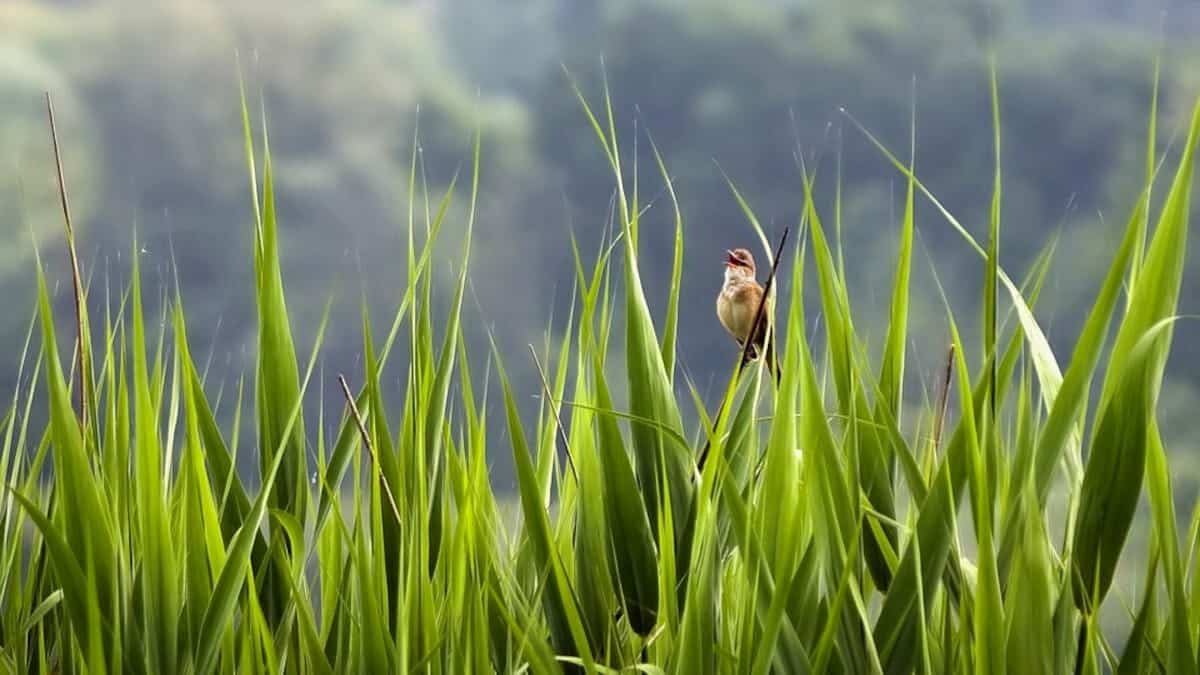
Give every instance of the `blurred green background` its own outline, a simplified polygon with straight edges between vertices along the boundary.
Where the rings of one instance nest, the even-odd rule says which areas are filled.
[[[331,402],[338,396],[332,373],[353,366],[361,354],[360,297],[385,329],[404,279],[408,170],[417,125],[427,181],[438,194],[468,161],[473,128],[482,127],[484,164],[468,338],[482,347],[493,329],[522,395],[535,398],[540,388],[524,350],[563,322],[572,296],[571,231],[593,252],[606,225],[612,178],[564,73],[564,65],[588,95],[598,97],[604,63],[628,157],[643,166],[643,266],[653,308],[661,310],[670,272],[671,210],[654,172],[646,130],[663,151],[684,211],[686,259],[680,338],[681,365],[702,390],[725,375],[736,355],[712,314],[723,249],[756,243],[721,173],[735,181],[772,234],[796,222],[801,202],[797,153],[818,169],[820,200],[830,206],[840,156],[846,258],[866,334],[881,339],[904,182],[838,110],[843,107],[901,155],[907,154],[911,112],[917,113],[917,173],[965,225],[984,238],[993,170],[986,45],[998,54],[1004,141],[1003,266],[1022,276],[1035,254],[1057,237],[1057,256],[1037,311],[1063,363],[1140,184],[1155,54],[1163,55],[1160,151],[1171,152],[1185,107],[1200,87],[1200,6],[1192,0],[1133,1],[1029,0],[1010,2],[775,0],[761,2],[533,0],[183,0],[3,0],[0,9],[0,344],[0,397],[12,389],[19,351],[32,310],[34,243],[51,268],[64,313],[72,302],[42,93],[55,98],[83,264],[92,277],[95,312],[123,285],[134,240],[152,281],[164,292],[177,266],[196,355],[211,355],[210,385],[231,387],[252,361],[251,209],[239,120],[238,60],[255,106],[265,109],[276,167],[286,283],[301,350],[307,349],[326,298],[337,297],[319,385]],[[983,266],[928,202],[918,204],[910,400],[918,407],[936,375],[948,337],[934,269],[971,336]],[[1194,323],[1181,323],[1161,415],[1174,459],[1181,516],[1189,514],[1200,486],[1200,348]],[[1192,255],[1182,302],[1184,312],[1199,312],[1197,258]],[[452,237],[437,267],[448,278],[455,269]],[[512,485],[507,458],[495,460],[497,485]]]

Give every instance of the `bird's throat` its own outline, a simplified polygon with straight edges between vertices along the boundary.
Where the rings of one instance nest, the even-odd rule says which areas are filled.
[[[747,279],[747,275],[737,267],[727,266],[724,272],[724,283],[723,290],[727,290],[736,285],[743,282]]]

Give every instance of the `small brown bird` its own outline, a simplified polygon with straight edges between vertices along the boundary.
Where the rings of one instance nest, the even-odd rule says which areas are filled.
[[[756,360],[762,353],[768,366],[778,378],[779,373],[775,362],[773,346],[767,338],[770,332],[771,310],[772,302],[768,300],[754,335],[750,336],[759,306],[764,296],[764,288],[756,281],[756,266],[752,255],[746,248],[726,251],[724,283],[716,303],[718,317],[723,326],[734,338],[740,348],[750,338],[751,346],[746,355],[747,360]]]

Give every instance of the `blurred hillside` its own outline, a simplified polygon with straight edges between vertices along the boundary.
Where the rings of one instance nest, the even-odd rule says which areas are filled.
[[[702,389],[732,361],[732,347],[711,316],[721,250],[753,240],[721,173],[729,174],[773,233],[796,221],[800,204],[798,153],[818,171],[823,203],[830,204],[837,170],[844,176],[842,223],[848,266],[866,311],[858,320],[878,338],[891,269],[902,182],[838,110],[843,107],[902,155],[907,152],[911,113],[916,108],[918,173],[945,205],[976,233],[986,223],[992,171],[986,44],[994,39],[999,66],[1004,140],[1003,264],[1016,276],[1057,236],[1057,262],[1037,311],[1063,361],[1112,248],[1111,233],[1123,225],[1138,187],[1156,51],[1163,55],[1160,137],[1167,152],[1179,126],[1181,109],[1200,88],[1200,52],[1185,36],[1200,33],[1200,5],[1184,0],[1149,3],[1067,0],[961,3],[919,0],[848,3],[831,0],[592,2],[582,0],[310,1],[6,0],[0,8],[0,162],[0,347],[19,350],[32,308],[32,232],[54,270],[65,258],[41,93],[52,91],[62,127],[69,188],[98,307],[106,284],[120,288],[135,231],[144,266],[164,282],[177,264],[196,354],[213,353],[210,382],[232,384],[245,370],[254,335],[250,277],[251,208],[241,140],[236,54],[254,100],[266,110],[277,173],[290,308],[306,349],[327,296],[338,294],[324,365],[330,373],[358,359],[360,294],[383,329],[398,298],[408,217],[408,170],[417,124],[426,179],[438,195],[467,160],[474,125],[484,132],[483,190],[472,278],[480,310],[468,339],[484,340],[483,326],[493,327],[526,395],[538,393],[524,351],[570,303],[570,232],[591,252],[605,225],[612,179],[563,71],[564,64],[589,96],[599,95],[602,59],[631,161],[636,137],[648,210],[642,246],[649,287],[663,288],[669,273],[671,211],[655,176],[645,131],[651,132],[677,182],[686,227],[680,362]],[[926,202],[917,207],[922,262],[914,278],[915,351],[928,367],[911,373],[914,404],[945,345],[945,321],[931,269],[944,281],[956,311],[967,318],[979,293],[975,255]],[[1163,419],[1176,456],[1200,450],[1200,345],[1186,321],[1180,328]],[[0,396],[11,389],[16,359],[0,359]],[[1176,486],[1180,504],[1192,504],[1199,482]],[[456,252],[448,248],[438,267],[449,277]],[[1184,291],[1184,312],[1200,312],[1200,300]],[[1195,255],[1186,285],[1199,279]]]

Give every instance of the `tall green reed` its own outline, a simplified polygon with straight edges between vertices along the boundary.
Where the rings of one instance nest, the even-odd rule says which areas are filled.
[[[19,358],[18,388],[0,420],[0,669],[6,672],[678,672],[679,673],[1197,672],[1199,520],[1193,516],[1181,541],[1165,448],[1154,416],[1181,290],[1200,105],[1152,228],[1151,194],[1161,162],[1156,154],[1156,102],[1150,108],[1145,183],[1068,362],[1059,361],[1034,314],[1049,254],[1019,283],[1001,265],[1002,150],[996,76],[992,77],[993,141],[997,153],[986,242],[981,245],[917,177],[914,120],[909,161],[902,161],[847,115],[907,181],[887,327],[879,359],[855,325],[835,206],[835,232],[831,239],[814,197],[816,175],[804,170],[797,187],[800,237],[775,260],[767,234],[731,179],[730,190],[790,294],[774,318],[782,374],[779,382],[730,358],[730,374],[714,414],[676,364],[685,224],[665,159],[650,141],[675,226],[670,294],[659,323],[646,302],[638,249],[643,205],[624,159],[608,88],[595,108],[574,89],[612,173],[616,195],[612,235],[590,261],[574,246],[575,302],[559,343],[532,352],[543,396],[530,431],[505,363],[513,358],[493,346],[485,358],[501,385],[479,388],[481,355],[469,351],[464,310],[484,139],[474,139],[463,243],[449,305],[435,315],[432,260],[460,183],[453,181],[440,197],[422,182],[414,149],[408,188],[407,279],[381,346],[374,343],[373,320],[364,308],[362,371],[337,376],[346,404],[341,413],[323,409],[315,426],[303,414],[326,323],[302,358],[291,325],[279,254],[280,231],[266,128],[257,147],[248,108],[242,118],[255,224],[253,251],[259,351],[252,386],[256,476],[238,471],[242,384],[230,430],[194,359],[178,287],[164,312],[171,330],[149,332],[136,254],[129,289],[104,301],[100,335],[93,336],[81,300],[70,359],[61,356],[47,278],[39,260],[37,311]],[[958,329],[960,317],[946,308],[950,353],[943,390],[915,424],[902,421],[916,211],[919,196],[981,256],[981,367],[971,370]],[[1152,514],[1146,578],[1123,636],[1102,628],[1144,482]],[[487,450],[498,433],[508,437],[518,481],[519,523],[489,481]],[[819,352],[804,331],[818,313],[825,329]],[[384,376],[402,383],[400,400],[388,400]],[[1068,496],[1065,514],[1049,506],[1052,490]],[[806,307],[804,285],[816,281],[817,308]],[[73,267],[82,300],[98,298]],[[489,416],[489,397],[500,396],[503,419]],[[616,406],[614,390],[628,392],[628,409]],[[699,419],[698,429],[685,428],[686,407]],[[326,414],[339,418],[333,436],[324,430]],[[1087,401],[1094,382],[1103,382],[1098,402]],[[405,363],[389,358],[405,339]]]

